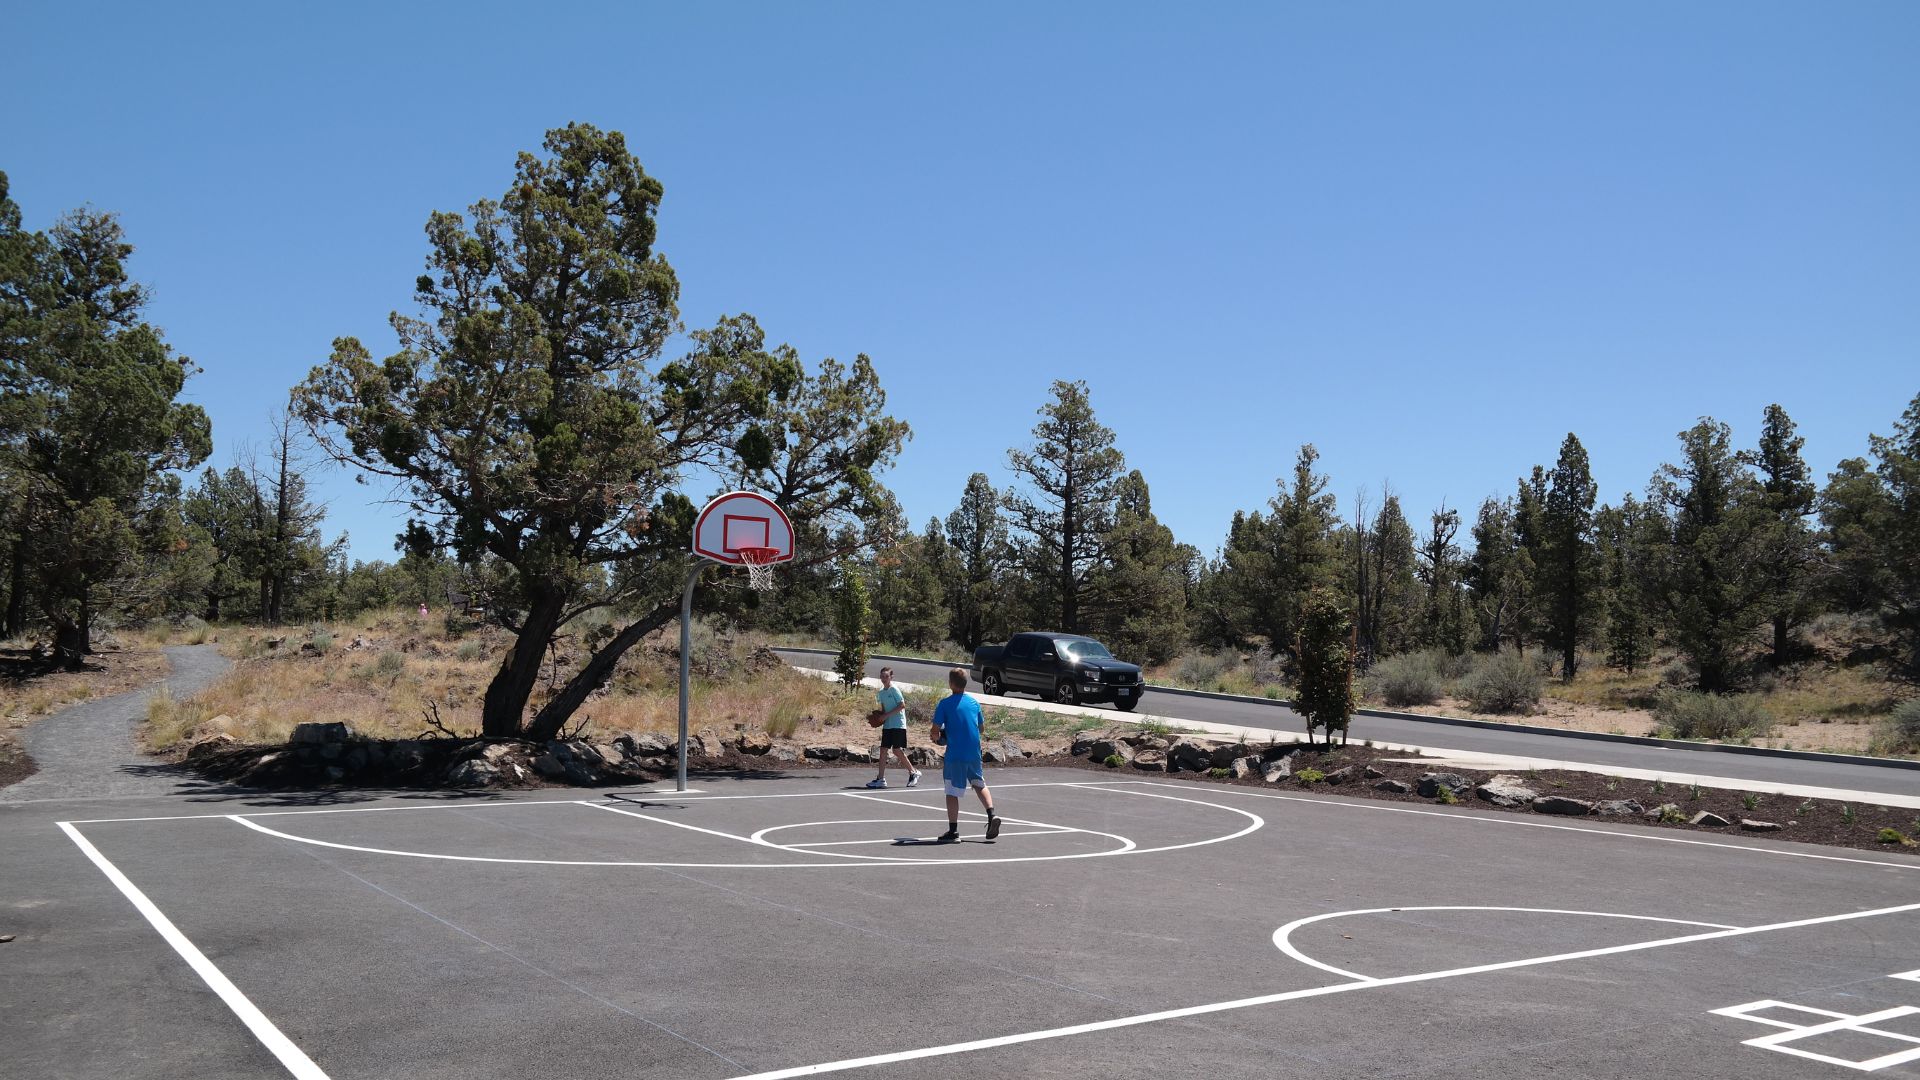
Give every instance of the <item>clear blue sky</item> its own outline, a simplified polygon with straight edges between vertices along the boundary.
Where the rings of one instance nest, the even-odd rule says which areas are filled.
[[[1418,524],[1439,500],[1471,511],[1578,432],[1606,499],[1640,489],[1698,415],[1720,416],[1749,444],[1767,402],[1786,405],[1821,475],[1891,426],[1920,383],[1920,5],[1912,2],[1159,4],[218,5],[109,5],[13,0],[6,21],[9,105],[0,114],[0,161],[32,226],[82,203],[121,212],[169,339],[206,369],[189,388],[215,419],[216,463],[263,432],[263,417],[343,333],[390,352],[386,312],[409,303],[427,214],[502,193],[516,153],[572,119],[620,130],[665,189],[659,246],[680,272],[687,325],[746,310],[810,360],[868,352],[915,437],[889,480],[917,526],[950,510],[973,470],[1006,483],[1005,449],[1026,439],[1051,379],[1081,377],[1177,536],[1211,553],[1235,509],[1262,507],[1302,441],[1317,443],[1345,510],[1355,489],[1393,485]],[[399,514],[338,474],[321,487],[358,558],[389,558]]]

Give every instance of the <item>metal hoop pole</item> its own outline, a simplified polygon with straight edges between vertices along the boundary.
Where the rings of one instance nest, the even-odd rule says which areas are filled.
[[[680,678],[678,708],[678,737],[677,792],[687,791],[688,725],[690,690],[690,628],[691,604],[695,586],[705,565],[703,560],[696,559],[694,566],[689,571],[683,593],[680,620]]]

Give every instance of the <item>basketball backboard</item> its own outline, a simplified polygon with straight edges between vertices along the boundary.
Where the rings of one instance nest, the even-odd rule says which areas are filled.
[[[693,550],[699,556],[728,565],[741,565],[745,561],[739,553],[744,549],[772,549],[776,552],[768,562],[786,562],[794,557],[793,531],[789,518],[773,501],[758,493],[739,491],[721,495],[710,502],[699,515],[694,529]]]

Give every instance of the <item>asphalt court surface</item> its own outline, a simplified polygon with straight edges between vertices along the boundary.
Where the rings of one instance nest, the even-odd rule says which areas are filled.
[[[989,845],[971,813],[958,846],[929,843],[945,824],[939,787],[866,792],[863,770],[701,784],[699,795],[551,791],[476,803],[403,801],[321,808],[98,803],[57,828],[97,905],[99,963],[140,973],[102,992],[137,994],[153,1008],[88,1055],[50,1039],[30,1039],[0,1072],[23,1076],[582,1077],[966,1076],[1481,1077],[1920,1077],[1920,858],[1483,813],[1054,770],[994,772],[1005,832]]]

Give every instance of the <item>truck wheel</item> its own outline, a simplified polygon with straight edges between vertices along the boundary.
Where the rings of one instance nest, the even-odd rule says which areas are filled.
[[[1122,712],[1129,712],[1133,711],[1138,703],[1138,697],[1129,697],[1129,698],[1115,702],[1115,707]]]
[[[1070,680],[1061,680],[1056,687],[1055,699],[1057,703],[1068,705],[1078,705],[1078,699],[1075,684]]]
[[[984,693],[991,696],[1001,696],[1004,689],[1000,672],[989,670],[982,673],[982,684]]]

